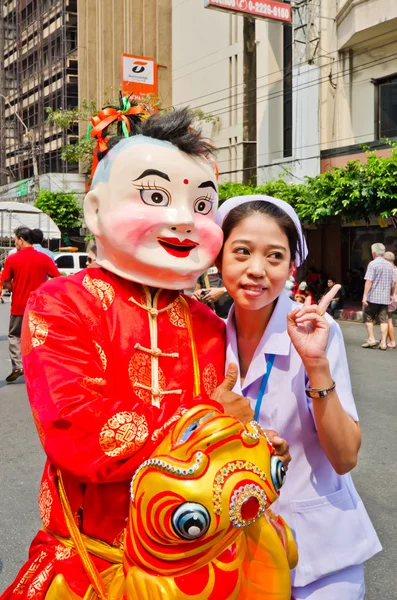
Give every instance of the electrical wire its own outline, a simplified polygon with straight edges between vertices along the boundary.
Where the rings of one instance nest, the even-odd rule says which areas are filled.
[[[270,77],[284,72],[284,69],[278,69],[278,70],[262,75],[257,78],[252,78],[246,82],[241,82],[233,85],[192,99],[179,103],[173,105],[174,108],[180,106],[188,104],[209,96],[226,91],[229,91],[242,85],[247,86],[251,81],[256,81],[256,82],[265,77]],[[177,78],[173,78],[173,82],[188,75],[199,71],[208,68],[208,64],[203,67]],[[282,79],[258,87],[252,88],[248,91],[255,89],[261,89],[262,87],[266,87],[275,83],[283,81]],[[366,42],[372,41],[380,37],[384,37],[385,34],[379,34],[367,39]],[[354,58],[368,52],[368,47],[359,52],[354,53]],[[322,69],[330,66],[335,63],[335,58],[333,60],[323,65],[318,66]],[[230,98],[227,96],[219,100],[215,100],[205,105],[199,105],[201,107]],[[390,45],[391,41],[376,47],[376,50],[380,49],[386,46]],[[218,61],[209,65],[211,67],[225,60],[225,58],[223,58]],[[308,61],[304,61],[295,66],[302,66],[309,63]],[[335,50],[327,54],[338,54],[340,50]],[[187,66],[198,61],[192,61],[192,63],[187,63]],[[226,48],[226,47],[218,51],[219,52]],[[203,57],[203,59],[197,59],[200,60],[207,58]],[[238,92],[239,94],[244,92]]]
[[[397,58],[397,54],[395,51],[393,54],[369,62],[352,69],[348,67],[340,71],[333,75],[333,81],[334,81],[347,73],[357,73],[370,67],[385,64]],[[244,106],[249,106],[257,103],[261,101],[275,99],[284,95],[284,90],[274,92],[256,99],[255,103],[246,104],[243,102],[233,107],[233,111]],[[328,76],[321,77],[315,81],[312,81],[307,84],[300,84],[292,88],[290,92],[299,91],[320,85],[328,80],[330,76]],[[230,112],[230,108],[224,109],[223,108],[211,112],[211,116],[221,116],[222,114],[226,114]],[[201,109],[206,106],[205,104],[200,106]],[[276,82],[269,85],[274,85]],[[223,100],[229,99],[228,97]]]

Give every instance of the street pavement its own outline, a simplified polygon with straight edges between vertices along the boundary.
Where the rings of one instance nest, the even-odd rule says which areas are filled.
[[[365,339],[364,325],[341,321],[346,344],[354,392],[363,431],[363,441],[359,463],[354,472],[355,483],[379,534],[384,550],[366,564],[367,600],[395,600],[397,596],[397,542],[397,483],[395,458],[397,454],[396,418],[397,412],[397,351],[361,350],[360,345]],[[12,368],[8,358],[7,339],[9,304],[0,305],[0,500],[0,593],[11,582],[27,555],[29,543],[41,525],[38,514],[37,499],[44,457],[30,413],[23,378],[11,385],[6,385],[4,379]]]

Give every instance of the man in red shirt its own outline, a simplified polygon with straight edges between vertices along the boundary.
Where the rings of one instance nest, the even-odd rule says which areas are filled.
[[[9,349],[12,365],[12,372],[6,379],[6,383],[11,383],[23,375],[20,345],[21,329],[23,316],[30,293],[46,281],[47,277],[58,277],[60,273],[52,260],[45,254],[36,251],[33,247],[33,242],[29,228],[21,226],[14,231],[17,252],[8,257],[5,263],[2,276],[4,288],[12,291],[11,306],[11,311],[8,337],[9,341]]]

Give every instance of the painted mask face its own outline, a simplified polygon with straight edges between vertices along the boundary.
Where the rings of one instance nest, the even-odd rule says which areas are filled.
[[[92,189],[85,198],[85,219],[89,228],[96,237],[98,250],[97,262],[105,268],[123,277],[146,285],[171,289],[181,289],[193,286],[198,276],[212,265],[221,247],[223,235],[221,229],[213,222],[218,201],[216,178],[212,166],[205,158],[190,156],[169,143],[142,136],[137,136],[122,141],[109,152],[105,169],[99,165]]]

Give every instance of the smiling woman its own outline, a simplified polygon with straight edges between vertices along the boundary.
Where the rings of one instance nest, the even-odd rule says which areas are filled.
[[[307,251],[299,219],[291,206],[280,200],[266,196],[245,196],[228,200],[219,209],[218,220],[223,226],[224,244],[219,261],[225,286],[235,302],[227,322],[227,364],[239,365],[238,379],[233,391],[249,399],[256,419],[264,430],[271,430],[277,447],[288,441],[292,458],[285,486],[277,503],[277,511],[293,524],[300,558],[292,577],[292,597],[296,600],[325,600],[337,598],[341,600],[363,600],[365,591],[363,563],[382,548],[349,473],[355,466],[361,442],[361,433],[351,387],[343,339],[338,325],[324,312],[339,289],[336,285],[316,306],[305,300],[304,306],[295,304],[284,293],[284,285],[294,266],[299,266],[306,257]]]

